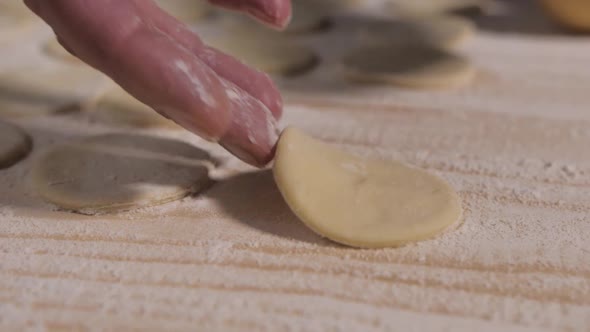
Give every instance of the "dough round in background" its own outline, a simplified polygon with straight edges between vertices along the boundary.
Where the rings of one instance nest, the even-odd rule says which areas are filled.
[[[153,128],[176,129],[180,129],[181,127],[164,117],[148,106],[139,101],[124,90],[118,86],[108,91],[98,99],[97,103],[93,107],[91,113],[91,119],[103,123],[122,126],[127,126],[141,128]]]
[[[461,205],[458,196],[448,184],[441,179],[429,173],[397,162],[389,161],[366,160],[346,153],[317,141],[295,129],[287,128],[283,133],[278,143],[273,171],[276,182],[287,203],[293,211],[306,225],[319,234],[339,243],[357,247],[375,248],[395,246],[432,237],[459,220],[461,216]]]
[[[475,30],[474,24],[469,20],[455,16],[447,15],[432,15],[409,19],[390,20],[382,19],[372,19],[362,20],[357,23],[360,41],[367,43],[375,42],[380,43],[384,43],[388,41],[395,43],[411,42],[414,43],[422,42],[433,45],[445,47],[452,47],[457,46],[473,35]]]
[[[590,31],[590,1],[586,0],[543,0],[542,2],[548,13],[564,25],[571,28],[586,31]]]
[[[32,141],[28,135],[21,129],[13,125],[0,121],[0,169],[11,167],[19,161],[25,158],[30,153],[32,146]]]
[[[12,29],[28,25],[35,20],[35,15],[24,5],[23,1],[4,0],[0,2],[0,28],[5,29]]]
[[[385,83],[414,88],[445,88],[462,86],[470,82],[476,72],[472,65],[467,59],[430,45],[424,44],[392,44],[371,45],[355,49],[342,58],[344,74],[352,80],[371,83]]]
[[[33,27],[35,22],[41,21],[25,6],[23,1],[16,0],[4,0],[0,2],[0,43],[19,41],[24,37],[19,33],[24,32],[29,32],[31,27]]]
[[[59,66],[48,68],[24,68],[0,74],[0,117],[29,116],[47,115],[52,113],[79,109],[94,99],[101,90],[105,82],[104,76],[98,72],[86,66]]]
[[[208,169],[211,165],[211,159],[207,153],[184,142],[163,138],[136,135],[112,134],[92,137],[76,143],[71,143],[53,147],[37,160],[32,171],[32,179],[33,185],[42,198],[64,209],[86,214],[96,214],[157,205],[180,199],[191,193],[197,192],[209,184]]]
[[[287,33],[303,33],[312,32],[325,27],[329,23],[328,10],[331,7],[326,3],[322,4],[321,1],[313,0],[292,0],[292,16],[291,21],[284,31]]]
[[[487,5],[492,1],[489,0],[387,0],[386,5],[387,9],[393,13],[396,17],[407,16],[415,16],[428,15],[469,10],[477,10],[481,11],[485,9]]]
[[[272,74],[279,74],[288,75],[300,73],[314,66],[317,62],[317,58],[313,50],[293,40],[291,40],[275,32],[264,32],[259,29],[252,29],[245,27],[241,33],[232,33],[232,29],[224,36],[216,38],[211,38],[206,40],[209,45],[237,58],[246,64],[251,66],[259,70]],[[245,31],[252,32],[251,34],[245,33]]]
[[[168,12],[169,14],[186,23],[192,23],[197,21],[207,16],[211,11],[211,6],[207,4],[207,2],[203,0],[156,0],[155,2],[164,10]]]
[[[49,56],[62,61],[73,64],[83,64],[83,62],[69,52],[59,43],[57,39],[53,38],[46,43],[43,47],[43,52]]]

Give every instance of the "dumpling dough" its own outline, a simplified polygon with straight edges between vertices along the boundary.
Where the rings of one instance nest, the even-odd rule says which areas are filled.
[[[96,71],[85,66],[58,66],[49,68],[40,68],[36,67],[19,69],[13,71],[0,74],[0,116],[30,116],[43,115],[56,112],[78,109],[94,98],[100,92],[105,81],[104,76]]]
[[[575,29],[587,31],[590,31],[590,1],[586,0],[543,0],[542,2],[549,13],[560,22],[566,26]]]
[[[424,171],[391,161],[366,160],[343,152],[315,140],[295,129],[287,128],[283,133],[278,144],[273,171],[276,182],[287,203],[293,211],[306,225],[319,234],[337,242],[351,246],[372,248],[396,246],[409,242],[425,239],[435,235],[460,219],[461,215],[461,206],[459,198],[450,186],[439,178]]]
[[[159,128],[180,129],[181,127],[177,125],[172,121],[160,115],[156,111],[134,98],[121,88],[117,86],[107,92],[104,96],[100,97],[97,103],[93,108],[91,115],[92,119],[103,123],[128,126],[142,128]]]
[[[40,21],[25,5],[22,1],[5,0],[0,2],[0,43],[14,42],[22,40],[23,37],[21,33],[28,33],[35,24],[32,24]]]
[[[322,4],[321,1],[313,0],[292,0],[292,17],[291,21],[285,30],[288,33],[302,33],[311,32],[320,29],[328,24],[327,9],[330,7],[326,4]]]
[[[352,80],[364,82],[386,83],[415,88],[441,88],[462,86],[468,83],[474,75],[475,71],[471,64],[467,59],[430,45],[424,44],[390,44],[372,45],[358,48],[345,56],[342,61],[344,73]]]
[[[156,0],[156,2],[161,8],[169,13],[169,14],[186,23],[193,23],[206,16],[211,12],[211,8],[205,1],[185,0]]]
[[[394,43],[421,42],[433,45],[445,47],[453,47],[458,45],[466,40],[474,34],[475,29],[473,23],[463,18],[447,15],[437,15],[433,16],[426,16],[418,18],[398,20],[386,20],[382,19],[364,20],[358,22],[359,39],[363,42],[368,43],[374,42],[381,43],[389,42]]]
[[[310,49],[277,33],[270,31],[266,32],[258,28],[250,28],[245,26],[243,31],[234,33],[238,28],[236,27],[229,29],[226,36],[215,38],[205,38],[209,45],[235,57],[247,64],[259,70],[272,74],[279,74],[288,75],[300,73],[312,67],[317,62],[317,58],[314,52]],[[246,31],[251,32],[251,34],[244,33]]]
[[[415,16],[437,14],[448,12],[476,9],[477,10],[483,10],[492,1],[488,0],[387,0],[387,6],[392,13],[398,16]]]
[[[0,121],[0,169],[6,168],[10,167],[25,157],[30,153],[32,146],[32,142],[29,136],[17,127]]]
[[[157,205],[180,199],[201,189],[209,183],[208,169],[211,165],[209,154],[184,142],[163,138],[117,134],[110,134],[90,138],[74,143],[60,145],[52,148],[36,161],[32,171],[32,183],[42,198],[63,208],[85,214],[105,213],[141,207]]]

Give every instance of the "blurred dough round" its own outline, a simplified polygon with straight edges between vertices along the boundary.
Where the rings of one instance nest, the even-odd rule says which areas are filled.
[[[357,247],[368,247],[372,248],[396,246],[432,237],[460,219],[461,215],[461,206],[459,198],[450,186],[441,179],[424,171],[396,162],[391,162],[366,160],[343,152],[315,140],[295,129],[287,128],[283,133],[278,144],[273,173],[281,193],[292,210],[306,225],[319,234],[339,243]]]
[[[89,138],[76,143],[71,143],[53,147],[38,160],[33,167],[32,174],[33,185],[42,198],[63,208],[85,214],[96,214],[156,205],[180,199],[203,188],[209,181],[208,173],[209,155],[205,152],[184,142],[163,138],[117,134],[110,134]]]
[[[292,17],[291,21],[285,30],[288,33],[304,33],[314,31],[323,27],[328,23],[327,9],[330,8],[325,4],[323,4],[316,0],[292,0]]]
[[[156,4],[171,15],[182,21],[186,23],[190,23],[195,22],[209,14],[212,8],[207,4],[205,0],[155,0]]]
[[[36,19],[35,15],[27,8],[25,4],[21,1],[4,0],[0,2],[0,28],[5,29],[9,29],[30,24]]]
[[[227,36],[208,40],[209,45],[237,58],[246,64],[251,66],[259,70],[272,74],[283,74],[287,75],[301,72],[313,66],[317,60],[315,53],[309,48],[274,32],[265,32],[258,30],[259,34],[254,32],[258,29],[252,29],[253,34],[246,38],[244,33],[228,33]],[[250,29],[246,27],[243,29]]]
[[[563,24],[571,28],[590,31],[590,1],[586,0],[543,0],[543,4],[547,10],[552,16]]]
[[[475,70],[469,61],[461,56],[455,55],[433,46],[417,44],[397,44],[374,45],[358,48],[349,53],[342,59],[343,69],[346,76],[353,80],[363,82],[386,83],[402,86],[417,88],[436,88],[457,87],[468,83],[474,75]]]
[[[148,106],[139,101],[124,90],[118,86],[110,90],[100,97],[98,101],[92,110],[91,119],[107,124],[118,125],[142,128],[159,128],[180,129],[181,127],[164,117]]]
[[[463,10],[474,9],[483,10],[491,0],[389,0],[386,5],[390,11],[397,16],[415,16],[437,14]]]
[[[85,66],[58,66],[50,68],[23,68],[0,74],[0,116],[31,116],[44,115],[56,112],[71,110],[82,107],[93,99],[100,91],[104,83],[104,76],[96,71]]]
[[[56,59],[70,63],[82,64],[82,62],[75,56],[70,53],[59,43],[57,39],[53,38],[46,43],[43,47],[43,50],[47,55]]]
[[[10,167],[27,156],[30,152],[32,147],[32,142],[29,136],[24,131],[17,127],[7,123],[0,121],[0,169],[6,168]]]
[[[360,40],[364,42],[369,42],[373,41],[382,43],[388,41],[395,43],[406,42],[421,42],[444,47],[451,47],[456,46],[466,40],[474,34],[475,28],[473,24],[468,20],[459,17],[447,15],[432,15],[412,19],[392,20],[377,19],[373,20],[360,21],[358,29]]]

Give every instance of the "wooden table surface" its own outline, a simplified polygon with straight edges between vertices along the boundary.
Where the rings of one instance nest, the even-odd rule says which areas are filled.
[[[120,130],[87,123],[80,115],[11,119],[32,135],[36,145],[31,157],[0,174],[0,330],[141,330],[396,331],[590,331],[590,97],[590,37],[560,34],[532,8],[525,16],[499,16],[480,20],[480,32],[460,50],[478,66],[478,74],[472,85],[456,90],[418,91],[388,87],[352,85],[341,81],[330,64],[330,56],[339,49],[322,49],[326,36],[309,39],[325,59],[314,72],[281,82],[287,102],[284,124],[296,125],[318,137],[361,155],[402,160],[435,172],[451,182],[463,200],[465,215],[463,222],[437,238],[400,248],[377,250],[358,250],[337,245],[315,235],[296,219],[283,202],[269,172],[250,169],[227,156],[223,151],[186,133],[142,132],[149,135],[172,136],[208,150],[223,161],[216,175],[220,180],[204,193],[158,207],[104,216],[83,216],[62,211],[42,202],[27,182],[30,166],[45,147],[93,133]],[[4,47],[3,54],[15,54],[21,42]],[[5,57],[5,68],[20,60]]]

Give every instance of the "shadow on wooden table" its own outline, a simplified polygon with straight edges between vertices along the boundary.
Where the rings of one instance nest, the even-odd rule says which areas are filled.
[[[144,194],[137,188],[148,186],[157,187],[186,186],[186,174],[200,174],[207,173],[206,163],[218,164],[219,161],[215,159],[205,150],[180,140],[143,133],[132,134],[112,131],[95,131],[83,129],[59,127],[59,123],[41,122],[20,126],[32,138],[33,146],[31,153],[10,168],[0,170],[0,206],[9,207],[34,212],[61,212],[66,211],[51,203],[39,193],[39,189],[32,181],[32,172],[46,152],[55,146],[80,142],[93,134],[101,136],[99,149],[84,148],[81,144],[71,151],[72,155],[68,157],[61,152],[61,159],[53,159],[44,174],[55,173],[56,186],[70,186],[75,193],[76,188],[83,188],[79,195],[90,201],[100,202],[118,200],[133,207],[130,203]],[[61,170],[62,168],[79,172],[75,174]],[[72,200],[72,195],[68,195],[68,199]],[[63,160],[63,167],[58,166]],[[69,124],[75,127],[76,122]],[[61,192],[59,188],[53,192]],[[50,176],[46,181],[53,180]]]
[[[258,230],[281,237],[323,246],[340,247],[339,245],[321,237],[305,226],[293,213],[285,202],[276,185],[270,170],[260,171],[240,174],[218,183],[204,195],[217,201],[223,208],[225,212],[238,221]]]

